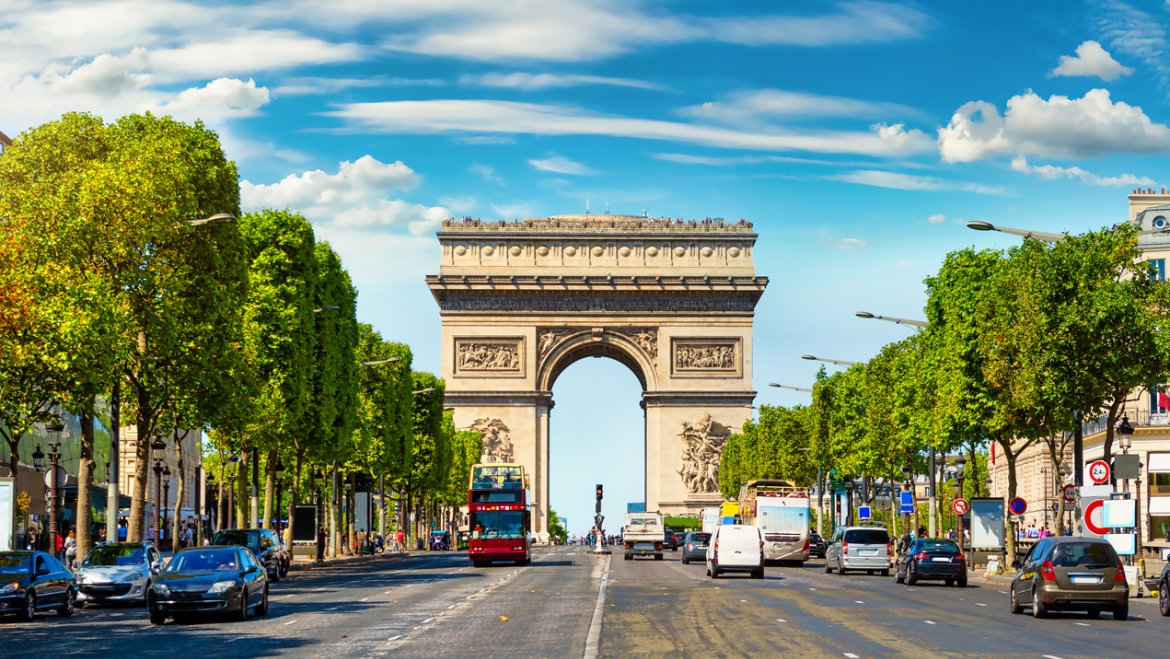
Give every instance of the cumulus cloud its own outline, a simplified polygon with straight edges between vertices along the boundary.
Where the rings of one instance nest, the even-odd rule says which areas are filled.
[[[291,175],[271,185],[255,184],[246,180],[241,182],[241,202],[246,211],[266,208],[289,208],[303,214],[312,221],[350,229],[407,227],[415,235],[432,230],[451,213],[441,206],[431,207],[387,197],[391,194],[412,188],[420,181],[416,173],[400,161],[386,164],[366,154],[355,161],[340,162],[337,173],[326,173],[320,169]]]
[[[906,128],[903,124],[876,124],[867,131],[748,131],[707,125],[598,114],[569,106],[486,100],[461,99],[457,100],[425,100],[343,104],[329,114],[345,121],[351,129],[397,133],[491,133],[545,135],[594,135],[683,142],[729,148],[778,151],[801,150],[805,151],[890,156],[919,153],[932,148],[929,138],[919,130]]]
[[[541,171],[571,175],[586,175],[595,173],[592,169],[582,164],[561,156],[554,156],[546,159],[531,159],[527,162],[534,168]]]
[[[242,81],[237,79],[219,78],[202,87],[186,89],[178,94],[173,100],[162,105],[159,110],[168,114],[207,120],[252,116],[263,106],[269,103],[269,92],[266,88],[257,86],[254,80]]]
[[[884,188],[914,191],[960,191],[984,194],[1006,194],[1005,190],[999,187],[991,186],[968,182],[950,180],[927,176],[921,176],[878,170],[859,170],[841,174],[826,176],[826,179]]]
[[[1024,156],[1017,156],[1011,163],[1012,170],[1035,175],[1047,180],[1070,179],[1080,180],[1096,186],[1113,187],[1152,186],[1156,182],[1148,177],[1140,177],[1130,174],[1124,174],[1112,177],[1102,177],[1078,167],[1063,167],[1051,165],[1030,165]]]
[[[460,82],[465,85],[532,91],[548,89],[595,85],[626,87],[659,90],[664,88],[659,85],[645,81],[623,78],[573,74],[512,72],[514,73],[487,73],[479,75],[465,75],[460,77]]]
[[[1134,70],[1119,63],[1096,41],[1088,40],[1079,45],[1075,50],[1076,56],[1061,56],[1059,66],[1051,72],[1052,76],[1072,77],[1077,76],[1097,76],[1108,83],[1122,76],[1130,75]]]
[[[939,149],[945,162],[968,162],[1001,155],[1032,155],[1044,157],[1090,157],[1116,153],[1158,153],[1170,151],[1170,128],[1152,121],[1140,107],[1112,101],[1108,90],[1094,88],[1079,99],[1056,95],[1044,99],[1031,91],[1009,98],[1005,115],[1001,117],[995,105],[982,101],[968,102],[957,110],[946,127],[939,129]]]
[[[946,216],[943,214],[931,214],[926,220],[931,224],[940,224],[946,222]]]

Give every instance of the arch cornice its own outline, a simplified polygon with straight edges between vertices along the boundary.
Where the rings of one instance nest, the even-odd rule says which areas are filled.
[[[652,355],[629,334],[606,328],[576,329],[561,337],[546,354],[538,356],[539,361],[536,380],[536,388],[541,391],[550,392],[558,376],[571,364],[586,357],[609,357],[625,365],[637,377],[645,392],[658,391],[658,373],[654,361],[657,351]]]

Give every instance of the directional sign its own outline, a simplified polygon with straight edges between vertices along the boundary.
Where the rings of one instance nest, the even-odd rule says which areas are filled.
[[[1023,515],[1027,509],[1027,503],[1023,498],[1017,497],[1009,501],[1009,509],[1012,514],[1017,515]]]
[[[1093,483],[1098,484],[1103,484],[1109,481],[1110,477],[1110,466],[1105,460],[1096,460],[1088,466],[1088,474]]]
[[[858,509],[858,518],[861,520],[867,520],[871,519],[871,508],[868,506],[859,506]]]
[[[1064,500],[1069,503],[1074,503],[1076,496],[1076,485],[1072,483],[1064,485],[1063,492]]]
[[[1083,526],[1089,531],[1099,536],[1103,536],[1109,533],[1109,529],[1098,523],[1094,519],[1095,514],[1099,519],[1103,513],[1104,499],[1098,499],[1091,502],[1085,507],[1083,515]]]
[[[965,515],[969,508],[968,500],[961,498],[953,500],[952,508],[953,512],[958,515]]]
[[[902,491],[900,494],[900,512],[903,514],[914,514],[914,493],[910,491]]]

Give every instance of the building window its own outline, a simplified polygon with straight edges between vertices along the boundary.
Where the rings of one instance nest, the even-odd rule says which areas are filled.
[[[1152,259],[1148,262],[1152,265],[1150,275],[1151,279],[1158,281],[1166,281],[1166,270],[1165,259]]]
[[[1151,415],[1165,414],[1170,411],[1170,386],[1166,385],[1160,385],[1149,390],[1149,411]],[[1152,422],[1155,426],[1157,424]]]
[[[1149,496],[1170,496],[1170,472],[1155,472],[1149,473],[1147,479],[1149,488],[1148,489]]]

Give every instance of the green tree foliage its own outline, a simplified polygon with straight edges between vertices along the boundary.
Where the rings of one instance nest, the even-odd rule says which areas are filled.
[[[548,510],[548,532],[551,539],[560,544],[566,544],[568,539],[568,532],[565,528],[560,520],[558,515],[554,509],[550,506]]]
[[[452,460],[448,480],[448,487],[444,496],[445,502],[456,507],[466,505],[468,495],[472,466],[479,463],[482,454],[483,438],[481,433],[467,430],[456,430],[452,438]]]

